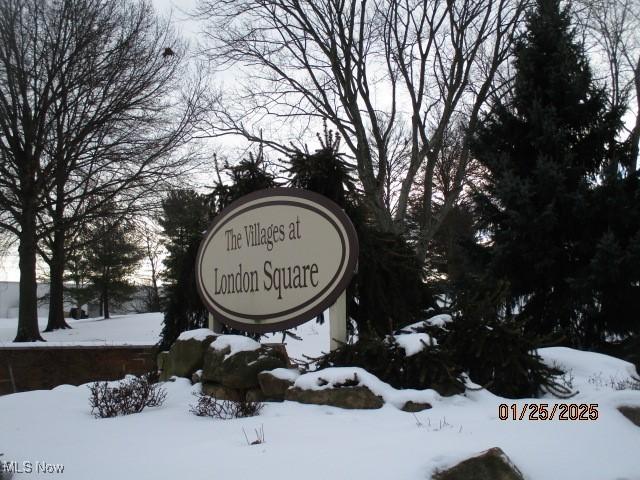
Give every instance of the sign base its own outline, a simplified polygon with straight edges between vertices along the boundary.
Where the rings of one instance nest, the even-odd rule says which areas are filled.
[[[343,291],[333,305],[329,308],[330,324],[330,350],[334,351],[347,341],[347,332],[346,291]]]
[[[213,315],[209,312],[208,319],[208,325],[209,329],[213,331],[215,333],[217,333],[222,334],[223,324],[216,320]]]

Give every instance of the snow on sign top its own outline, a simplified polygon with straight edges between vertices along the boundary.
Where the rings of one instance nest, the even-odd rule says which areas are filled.
[[[196,263],[196,275],[199,293],[204,303],[216,319],[235,328],[256,332],[271,332],[293,327],[311,319],[333,304],[346,287],[355,270],[358,256],[358,244],[355,230],[349,219],[339,206],[319,194],[298,189],[278,188],[262,190],[245,196],[232,203],[215,218],[201,243]]]

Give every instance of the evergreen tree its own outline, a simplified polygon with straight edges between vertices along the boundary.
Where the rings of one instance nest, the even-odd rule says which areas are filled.
[[[594,322],[607,309],[598,282],[597,265],[605,261],[604,251],[622,260],[622,253],[613,253],[612,243],[626,248],[637,229],[637,223],[624,231],[616,229],[625,239],[617,237],[608,220],[626,206],[606,201],[602,188],[607,184],[618,184],[621,160],[626,150],[615,141],[623,108],[616,107],[608,111],[605,92],[594,83],[586,56],[571,27],[568,7],[561,8],[559,0],[537,0],[535,9],[528,15],[526,32],[517,43],[515,51],[515,80],[511,96],[494,107],[474,140],[473,149],[476,157],[489,171],[489,182],[474,197],[481,230],[490,238],[487,270],[489,278],[506,280],[509,290],[506,312],[514,309],[526,323],[527,331],[541,334],[560,333],[575,343],[595,342],[594,336],[602,338],[603,332]],[[614,291],[624,282],[615,280],[610,284]],[[638,274],[637,265],[630,268]]]
[[[94,289],[92,287],[90,276],[90,268],[86,246],[81,244],[85,239],[81,229],[73,239],[67,240],[75,243],[75,247],[70,250],[67,256],[67,263],[64,276],[65,284],[64,294],[65,300],[71,301],[75,306],[75,319],[80,318],[81,310],[82,306],[93,300],[96,296]]]
[[[422,278],[422,269],[413,249],[409,245],[403,236],[392,232],[382,232],[377,228],[372,214],[358,193],[350,173],[354,169],[345,162],[339,152],[340,138],[324,126],[324,136],[318,135],[321,148],[314,152],[300,151],[290,157],[288,171],[292,176],[290,183],[292,187],[310,190],[325,196],[343,208],[353,223],[359,239],[359,254],[358,271],[347,289],[347,317],[355,319],[360,337],[383,337],[403,325],[418,320],[427,306],[430,298]]]
[[[85,250],[91,288],[96,294],[100,304],[100,314],[106,319],[110,318],[110,307],[121,304],[130,299],[135,291],[135,287],[130,280],[144,257],[144,253],[132,231],[132,227],[124,222],[116,221],[106,218],[99,218],[90,225],[88,229],[91,240],[87,245]]]
[[[163,275],[165,280],[170,284],[174,284],[179,281],[181,269],[188,256],[190,246],[199,242],[211,219],[212,213],[207,196],[200,194],[193,190],[186,189],[170,191],[162,203],[162,213],[158,221],[163,230],[164,244],[167,250],[167,255],[163,261],[165,268]]]
[[[192,192],[172,193],[163,204],[163,217],[159,221],[168,239],[167,246],[168,256],[165,262],[167,269],[167,276],[172,282],[166,288],[165,312],[160,344],[162,348],[168,349],[182,331],[206,327],[208,323],[208,312],[202,303],[197,290],[195,271],[197,252],[205,231],[213,217],[233,201],[251,192],[267,188],[273,188],[278,186],[272,174],[267,170],[264,156],[261,149],[256,157],[251,153],[248,159],[244,159],[232,166],[225,164],[224,172],[231,180],[225,184],[220,176],[210,195],[203,195]]]
[[[321,148],[312,154],[308,153],[308,148],[293,155],[289,159],[289,167],[286,171],[291,175],[290,186],[294,188],[301,188],[318,193],[328,198],[344,209],[351,209],[356,190],[351,174],[354,168],[344,161],[339,151],[340,137],[327,129],[326,122],[324,128],[324,135],[317,135]]]

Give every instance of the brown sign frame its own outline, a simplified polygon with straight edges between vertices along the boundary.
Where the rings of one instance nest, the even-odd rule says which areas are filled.
[[[196,283],[198,292],[204,304],[215,319],[235,329],[258,333],[275,332],[295,327],[312,319],[334,304],[341,293],[346,289],[357,267],[359,251],[359,245],[356,231],[350,219],[338,205],[322,195],[306,190],[291,188],[274,188],[257,191],[244,196],[228,205],[215,217],[207,230],[199,247],[196,259]],[[276,204],[294,205],[313,210],[312,205],[296,202],[296,199],[303,199],[330,211],[341,224],[347,237],[343,238],[339,228],[335,227],[340,236],[342,246],[340,266],[346,261],[346,268],[342,277],[335,283],[335,277],[341,272],[339,267],[334,277],[321,292],[302,304],[274,315],[248,315],[228,310],[215,302],[208,294],[202,283],[202,259],[214,235],[228,222],[240,214],[266,206]],[[287,320],[267,324],[251,323],[281,315],[293,313],[302,308],[302,310]],[[225,310],[238,317],[245,317],[248,322],[241,322],[226,315]],[[266,200],[252,208],[243,208],[246,204],[258,200]],[[336,224],[319,209],[315,211],[334,225]],[[324,295],[322,299],[310,309],[304,309],[305,305],[311,304]],[[349,258],[347,258],[346,246],[348,244]],[[270,197],[274,198],[273,202],[267,201]],[[289,196],[290,200],[282,199]]]

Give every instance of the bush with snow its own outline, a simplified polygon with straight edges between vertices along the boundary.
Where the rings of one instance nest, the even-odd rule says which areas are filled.
[[[193,393],[197,398],[197,403],[194,405],[190,405],[190,412],[198,416],[203,416],[226,420],[227,419],[251,417],[259,415],[264,406],[262,402],[251,401],[246,399],[242,400],[226,400],[218,399],[212,396],[201,393]]]
[[[108,382],[95,382],[89,385],[90,393],[89,401],[92,415],[97,418],[106,418],[141,412],[146,407],[156,407],[162,405],[166,397],[166,390],[158,384],[153,382],[152,375],[144,375],[140,376],[128,376],[113,386]]]
[[[361,367],[395,388],[434,389],[444,396],[463,392],[462,370],[453,360],[448,352],[440,347],[425,334],[409,334],[405,335],[389,336],[383,339],[362,339],[352,345],[345,345],[323,357],[318,363],[318,368],[339,367]]]

